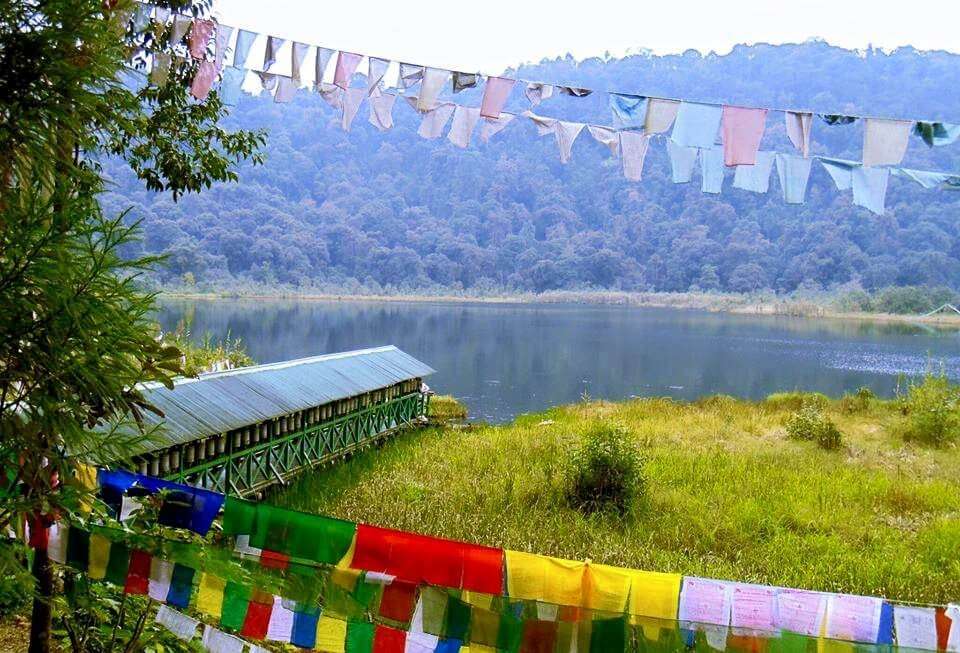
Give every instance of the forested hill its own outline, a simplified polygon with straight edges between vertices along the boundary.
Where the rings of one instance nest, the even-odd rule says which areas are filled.
[[[362,106],[350,134],[340,130],[338,114],[313,94],[302,90],[292,104],[274,104],[269,97],[245,97],[231,115],[235,124],[269,129],[268,164],[240,169],[240,182],[174,201],[146,191],[119,162],[105,164],[117,186],[103,200],[107,210],[118,212],[132,205],[131,217],[143,218],[145,251],[170,254],[163,282],[195,279],[199,287],[223,287],[251,282],[325,288],[531,290],[587,287],[675,291],[825,288],[858,283],[868,289],[903,284],[960,285],[960,193],[924,190],[901,179],[891,179],[884,217],[852,206],[850,194],[837,192],[823,169],[815,163],[805,206],[785,206],[774,173],[768,196],[732,189],[729,174],[721,196],[700,194],[698,172],[692,184],[672,185],[663,140],[652,142],[641,183],[626,183],[615,160],[585,130],[575,144],[571,164],[561,165],[553,137],[539,138],[529,121],[517,120],[489,143],[460,150],[443,139],[429,142],[416,135],[419,118],[405,102],[396,102],[394,130],[381,134],[367,123],[368,107]],[[854,52],[811,41],[800,45],[738,47],[728,55],[631,56],[621,59],[575,61],[568,57],[521,68],[522,78],[692,99],[960,122],[960,55],[912,50]],[[610,124],[603,93],[584,98],[555,97],[536,109],[540,114]],[[813,152],[860,159],[862,124],[832,128],[816,121]],[[905,163],[913,167],[960,171],[960,144],[931,150],[914,137]],[[771,114],[763,148],[789,152],[780,114]],[[457,95],[457,102],[480,102],[468,93]],[[512,109],[526,108],[515,90]]]

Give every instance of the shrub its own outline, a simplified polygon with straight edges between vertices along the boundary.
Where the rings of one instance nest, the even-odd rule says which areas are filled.
[[[937,375],[927,374],[920,383],[911,382],[906,395],[900,398],[900,408],[907,418],[902,426],[902,435],[905,440],[915,441],[934,446],[942,446],[957,441],[960,436],[960,386],[951,384],[943,374]]]
[[[876,397],[875,393],[869,388],[865,387],[860,387],[853,395],[847,394],[840,400],[840,408],[845,413],[851,414],[864,412],[870,408],[871,403]]]
[[[828,397],[820,393],[790,392],[781,392],[768,395],[764,402],[767,407],[776,410],[790,410],[795,411],[799,410],[808,404],[812,404],[821,409],[826,408],[830,401]]]
[[[789,437],[793,439],[812,441],[816,442],[819,447],[828,450],[835,450],[841,448],[843,439],[841,433],[834,423],[824,414],[821,406],[811,401],[806,403],[789,417],[786,424],[786,429]]]
[[[629,431],[624,427],[607,424],[598,424],[587,431],[578,447],[572,449],[567,462],[567,498],[575,508],[589,513],[612,509],[622,514],[627,512],[635,500],[642,496],[645,485],[642,456]]]

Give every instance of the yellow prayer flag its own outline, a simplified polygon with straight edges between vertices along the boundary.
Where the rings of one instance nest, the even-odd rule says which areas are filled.
[[[344,653],[347,630],[347,622],[343,620],[333,618],[321,615],[317,625],[316,638],[314,648],[325,653]]]
[[[678,574],[671,574],[630,570],[626,570],[631,579],[629,613],[635,617],[650,617],[660,619],[673,620],[677,618],[679,598],[682,577]]]
[[[631,586],[631,577],[628,570],[605,565],[594,564],[590,563],[587,567],[584,579],[584,585],[585,607],[594,610],[613,613],[622,613],[626,610]]]
[[[105,578],[109,558],[111,543],[107,538],[97,533],[93,533],[90,537],[89,544],[89,558],[88,577],[94,580],[101,580]]]
[[[473,606],[486,610],[490,610],[493,602],[493,595],[468,590],[463,592],[462,599],[465,602]]]
[[[225,580],[209,574],[205,573],[201,575],[196,605],[196,609],[200,612],[217,618],[221,617],[224,591],[226,584]]]
[[[97,471],[95,467],[84,463],[77,463],[75,467],[75,472],[78,484],[85,490],[92,491],[97,488]],[[80,503],[80,513],[85,514],[91,513],[92,508],[92,497],[87,497]]]
[[[332,569],[330,577],[333,583],[351,592],[355,589],[357,582],[363,572],[360,570],[347,569],[336,567]]]
[[[506,555],[508,595],[512,598],[534,600],[568,606],[581,606],[583,578],[586,563],[506,550]]]
[[[355,531],[350,545],[347,551],[338,563],[337,562],[336,568],[341,569],[350,569],[356,547],[357,539],[357,535]]]

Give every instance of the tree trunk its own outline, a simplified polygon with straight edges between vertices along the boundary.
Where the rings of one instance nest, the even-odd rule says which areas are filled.
[[[35,585],[35,594],[32,609],[29,648],[29,653],[49,653],[52,624],[52,607],[54,574],[46,548],[36,548],[34,552],[34,560],[32,569]]]

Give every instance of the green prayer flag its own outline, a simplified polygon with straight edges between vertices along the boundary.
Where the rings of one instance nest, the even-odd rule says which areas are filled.
[[[488,647],[495,648],[498,643],[498,634],[500,622],[500,615],[491,611],[475,607],[472,611],[470,629],[470,642]]]
[[[361,579],[357,584],[352,594],[353,599],[361,606],[366,609],[370,609],[382,592],[383,584],[365,582],[365,579]]]
[[[471,611],[469,605],[458,599],[451,597],[448,601],[444,625],[445,637],[449,639],[465,640],[470,625]]]
[[[420,596],[423,606],[423,631],[432,635],[440,636],[444,636],[444,630],[448,597],[446,593],[437,588],[427,586],[422,589]]]
[[[768,640],[770,653],[806,653],[810,642],[816,642],[815,638],[809,638],[803,635],[786,631],[781,631],[781,637],[772,637]]]
[[[67,565],[81,571],[86,571],[89,565],[90,533],[79,528],[71,526],[68,531],[66,558]]]
[[[512,653],[519,651],[523,635],[523,622],[518,618],[510,614],[503,614],[500,619],[497,642],[497,648]]]
[[[593,620],[591,624],[590,651],[623,651],[626,647],[626,622],[624,617],[618,618]]]
[[[241,534],[249,534],[252,532],[257,511],[257,504],[230,496],[226,496],[222,521],[223,532],[225,536],[235,536]]]
[[[224,591],[221,615],[221,626],[227,628],[237,631],[241,630],[246,614],[250,597],[250,588],[244,586],[232,581],[228,581],[225,587]]]
[[[375,630],[373,624],[364,622],[354,621],[348,622],[345,644],[345,653],[371,653],[373,646],[374,634]]]
[[[337,564],[351,547],[356,529],[355,523],[317,515],[311,515],[264,504],[256,504],[256,517],[250,539],[251,546],[258,548],[281,552],[297,558],[302,558],[326,564]]]
[[[105,574],[105,580],[115,585],[125,586],[129,566],[130,552],[126,545],[115,541],[111,542],[107,567]]]

